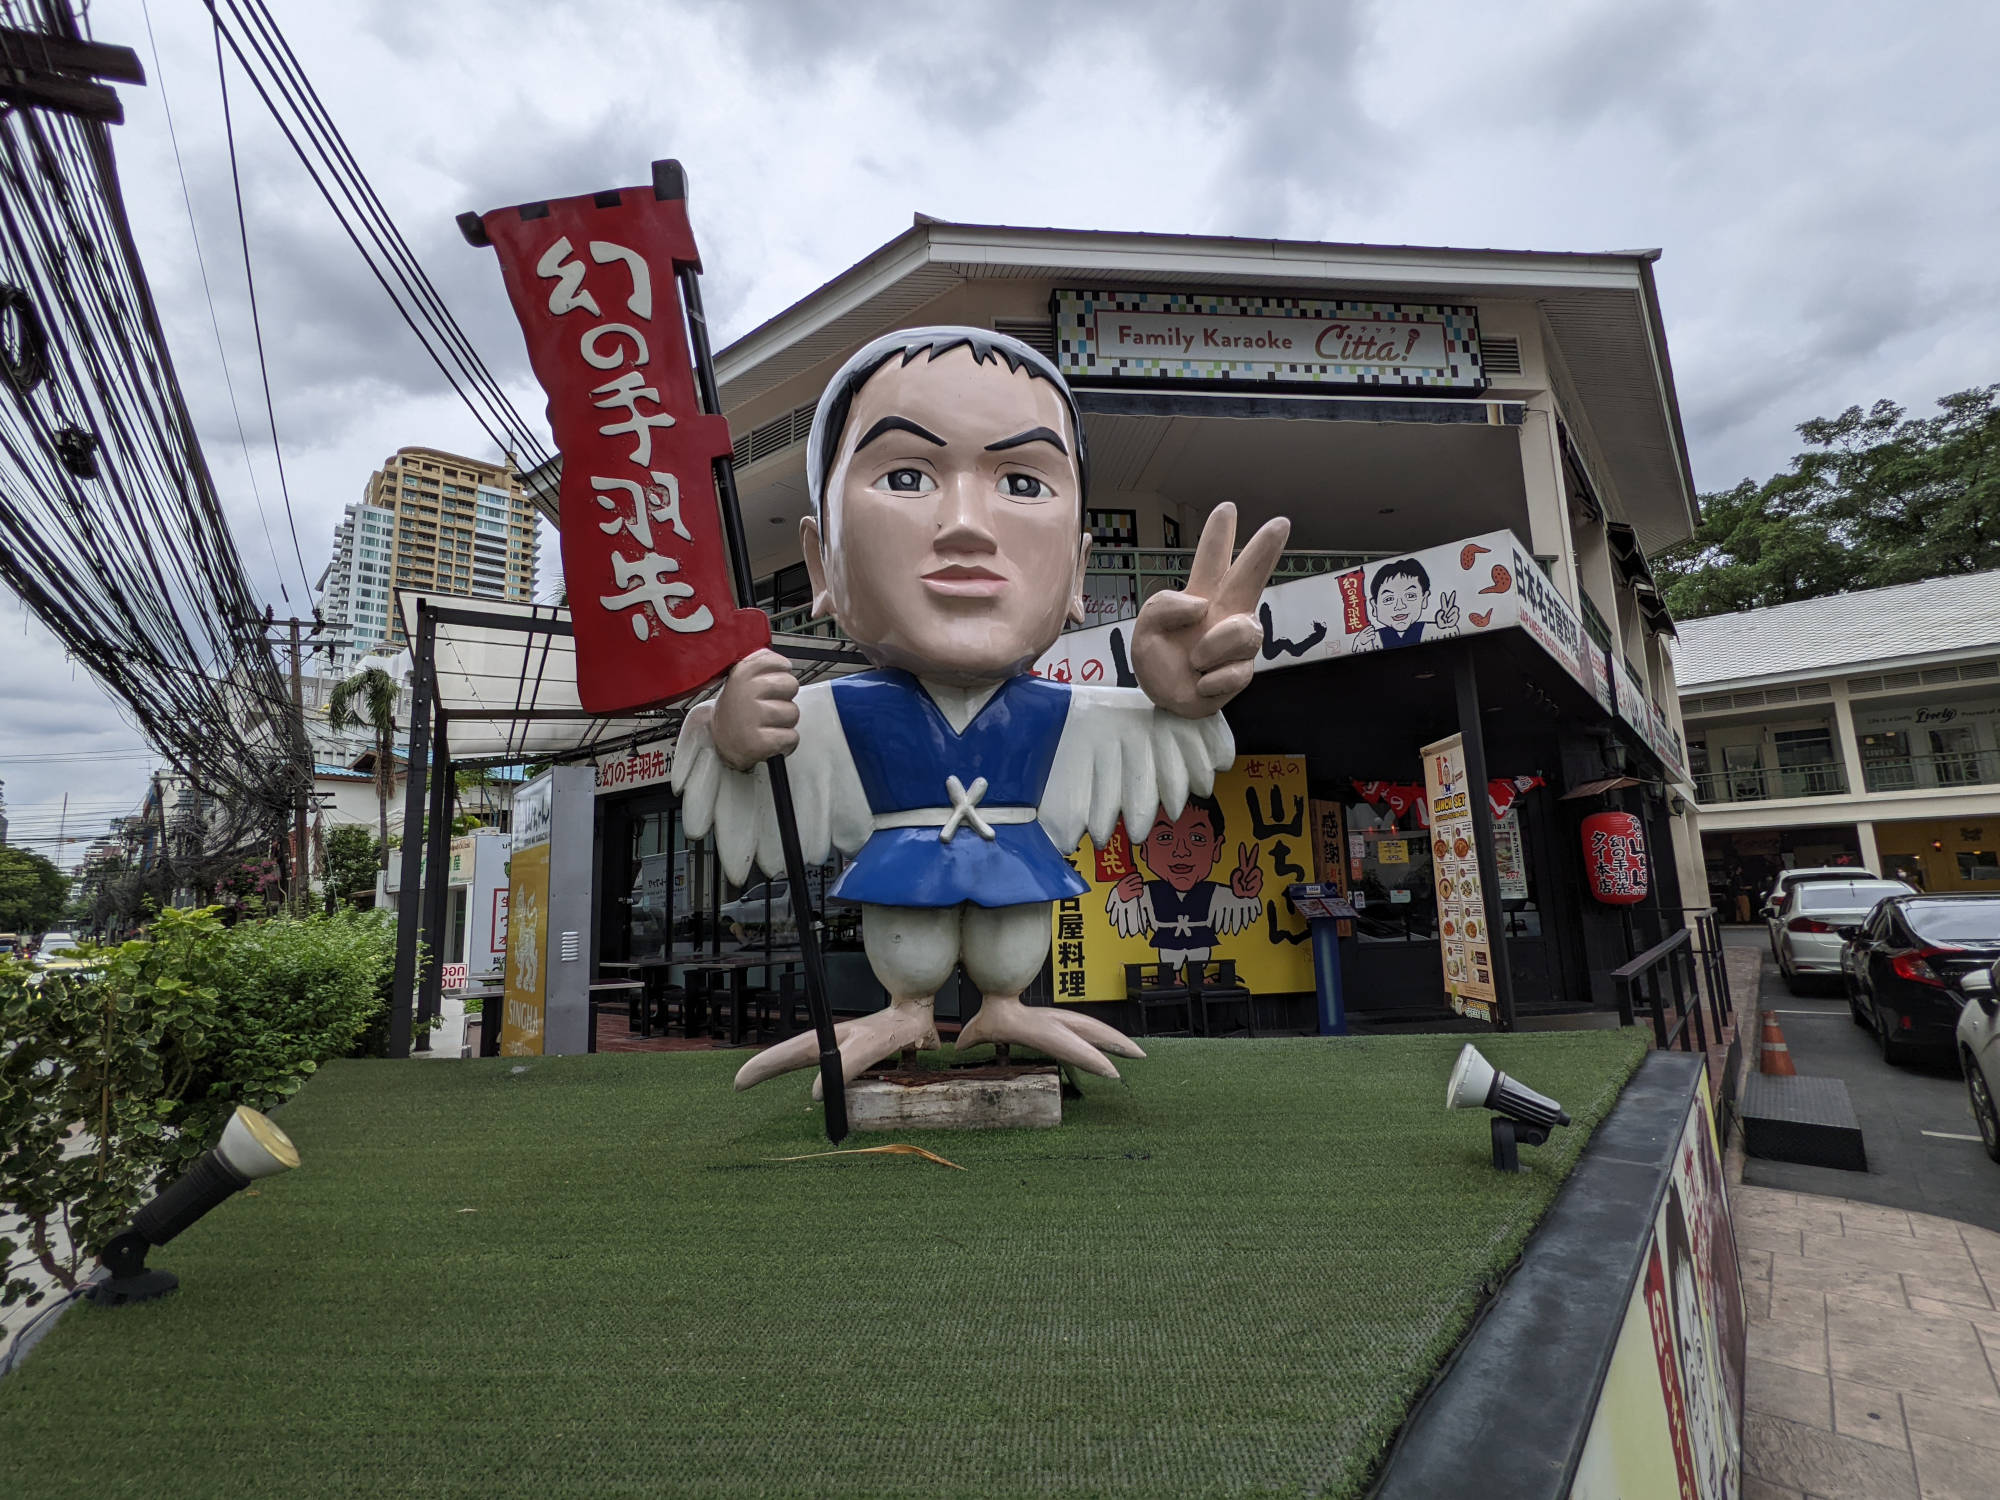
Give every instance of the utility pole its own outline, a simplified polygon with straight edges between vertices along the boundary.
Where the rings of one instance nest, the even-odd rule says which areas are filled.
[[[313,758],[305,727],[302,680],[300,619],[295,616],[287,621],[290,634],[292,699],[294,726],[299,736],[304,756],[294,797],[294,878],[291,904],[297,915],[304,916],[310,911],[311,863],[307,835],[308,804],[313,784]]]
[[[280,621],[267,612],[265,629],[282,628],[286,634],[277,644],[288,647],[290,655],[291,716],[299,746],[300,761],[296,769],[292,813],[292,832],[293,863],[291,888],[287,893],[287,907],[302,916],[310,911],[311,861],[308,827],[314,783],[314,758],[305,718],[303,695],[303,657],[307,649],[348,644],[346,640],[313,640],[309,647],[307,638],[319,636],[326,627],[317,615],[309,620],[294,616]]]

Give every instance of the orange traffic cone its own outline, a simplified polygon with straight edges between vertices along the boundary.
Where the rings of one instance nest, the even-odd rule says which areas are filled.
[[[1767,1012],[1763,1018],[1759,1055],[1759,1070],[1765,1076],[1796,1077],[1796,1069],[1790,1057],[1788,1046],[1774,1015]]]

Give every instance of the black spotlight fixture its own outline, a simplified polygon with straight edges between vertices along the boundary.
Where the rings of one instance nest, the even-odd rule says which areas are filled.
[[[1493,1067],[1469,1042],[1461,1051],[1448,1084],[1447,1108],[1485,1108],[1495,1112],[1491,1122],[1493,1167],[1504,1172],[1521,1172],[1517,1146],[1545,1144],[1553,1127],[1572,1123],[1568,1114],[1558,1102],[1523,1085]]]
[[[296,1167],[301,1159],[291,1140],[263,1114],[239,1105],[226,1126],[217,1145],[201,1156],[182,1176],[137,1212],[131,1224],[108,1244],[99,1259],[110,1274],[89,1284],[84,1295],[97,1305],[118,1306],[157,1299],[178,1287],[178,1278],[171,1273],[145,1266],[149,1249],[164,1245],[215,1207],[256,1180]]]

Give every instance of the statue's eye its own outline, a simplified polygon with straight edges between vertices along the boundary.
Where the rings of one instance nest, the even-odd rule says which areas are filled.
[[[1050,497],[1054,492],[1044,481],[1030,474],[1015,472],[1004,475],[1001,480],[1001,492],[1008,498],[1028,500]]]
[[[923,470],[911,466],[890,471],[880,480],[881,486],[893,492],[910,493],[921,493],[936,489],[935,479]]]

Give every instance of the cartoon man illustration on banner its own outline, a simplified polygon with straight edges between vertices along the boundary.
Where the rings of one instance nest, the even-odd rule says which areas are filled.
[[[1363,651],[1410,646],[1422,641],[1448,638],[1459,634],[1459,611],[1454,592],[1439,593],[1435,615],[1431,614],[1431,580],[1423,564],[1413,557],[1384,563],[1372,575],[1367,603],[1372,624],[1355,638],[1353,650]]]
[[[1191,796],[1177,817],[1162,807],[1136,854],[1147,873],[1135,871],[1121,878],[1106,903],[1107,913],[1121,937],[1148,934],[1161,962],[1175,967],[1208,961],[1218,940],[1249,928],[1262,916],[1260,846],[1238,844],[1237,861],[1223,883],[1210,878],[1223,857],[1225,822],[1220,804],[1210,796]]]
[[[1089,1016],[1020,1002],[1050,952],[1051,905],[1089,889],[1064,858],[1087,830],[1101,843],[1121,817],[1148,828],[1163,807],[1175,819],[1234,759],[1233,737],[1219,710],[1249,683],[1262,632],[1253,610],[1289,533],[1288,521],[1267,522],[1232,563],[1235,507],[1219,504],[1207,520],[1185,588],[1153,595],[1131,627],[1134,688],[1068,685],[1028,672],[1069,622],[1084,621],[1086,467],[1079,411],[1063,377],[1046,357],[1017,340],[978,328],[900,330],[864,346],[834,377],[819,401],[806,458],[811,511],[800,527],[816,612],[832,615],[875,670],[801,688],[782,655],[762,649],[735,665],[717,696],[688,713],[671,772],[691,838],[714,833],[726,876],[741,884],[754,864],[775,875],[783,865],[764,763],[784,755],[795,790],[805,860],[817,864],[835,847],[853,856],[830,899],[861,904],[863,946],[891,1004],[838,1028],[846,1078],[907,1047],[937,1047],[932,998],[961,961],[984,999],[957,1044],[1023,1043],[1098,1075],[1118,1076],[1107,1054],[1143,1056],[1123,1034]],[[816,1061],[816,1042],[807,1034],[758,1053],[737,1074],[738,1089]]]

